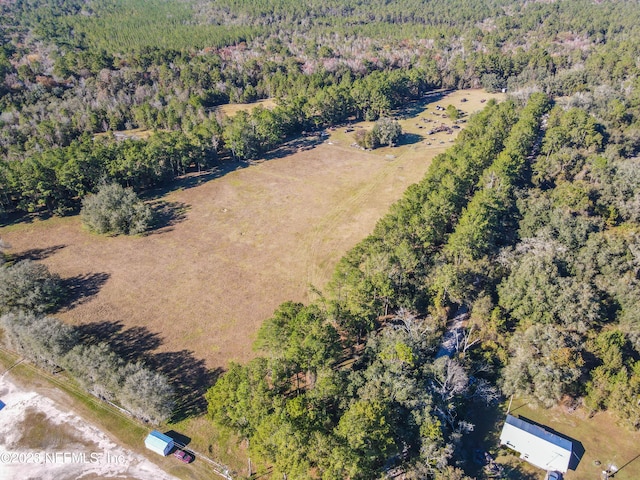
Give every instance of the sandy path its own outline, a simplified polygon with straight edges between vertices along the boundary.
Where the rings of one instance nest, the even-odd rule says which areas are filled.
[[[6,405],[0,411],[0,479],[5,480],[30,480],[102,479],[171,480],[176,479],[145,458],[117,445],[107,435],[72,412],[65,412],[64,407],[51,399],[34,392],[23,390],[12,382],[6,374],[0,377],[0,400]]]

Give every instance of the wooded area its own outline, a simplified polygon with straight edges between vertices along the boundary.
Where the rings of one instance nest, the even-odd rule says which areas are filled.
[[[640,291],[638,283],[640,262],[640,10],[633,1],[523,3],[512,0],[363,2],[340,0],[298,3],[285,1],[156,2],[53,2],[20,0],[2,4],[0,63],[0,205],[11,219],[30,212],[64,215],[77,212],[84,198],[109,182],[140,191],[168,183],[187,172],[225,162],[257,158],[296,135],[357,120],[377,121],[378,143],[386,143],[393,117],[411,102],[438,88],[482,87],[510,92],[507,102],[487,102],[485,109],[472,117],[451,148],[435,159],[425,178],[411,187],[368,237],[341,259],[330,284],[315,304],[284,303],[262,327],[255,345],[260,356],[246,365],[233,363],[207,394],[210,418],[248,440],[251,452],[273,467],[274,478],[372,479],[396,467],[408,478],[465,479],[462,439],[473,427],[474,412],[508,394],[526,395],[547,408],[567,399],[580,399],[589,411],[610,410],[631,429],[640,430]],[[92,392],[128,405],[133,378],[171,393],[167,382],[142,365],[127,365],[104,345],[78,342],[72,329],[43,314],[53,310],[63,295],[55,278],[33,264],[11,261],[1,268],[0,305],[5,342],[47,368],[65,368]],[[447,321],[458,312],[469,313],[452,355],[437,355]],[[226,117],[216,114],[216,105],[273,98],[277,106]],[[120,130],[150,129],[148,139],[128,137]],[[375,148],[371,131],[360,145]],[[111,367],[107,375],[98,370],[105,357]],[[167,418],[169,411],[153,412],[153,420]]]

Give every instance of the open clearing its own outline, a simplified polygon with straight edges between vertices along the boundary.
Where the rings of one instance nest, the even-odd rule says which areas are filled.
[[[268,109],[273,109],[277,104],[271,99],[264,99],[251,103],[241,104],[237,103],[233,104],[227,104],[221,105],[215,108],[215,111],[224,115],[228,116],[232,116],[241,111],[245,111],[249,113],[258,106],[261,106]]]
[[[310,285],[323,289],[341,255],[371,232],[376,222],[409,186],[422,178],[434,156],[445,150],[458,131],[427,136],[424,118],[451,123],[434,114],[435,106],[453,104],[469,114],[484,106],[479,100],[496,96],[480,91],[459,91],[410,108],[410,117],[400,121],[409,135],[405,145],[368,152],[350,146],[354,138],[340,129],[312,147],[300,138],[259,162],[222,165],[220,171],[180,180],[151,203],[169,213],[163,227],[144,237],[108,237],[95,236],[82,228],[79,217],[55,218],[20,223],[0,229],[0,237],[12,247],[9,251],[17,257],[39,259],[73,288],[73,304],[57,315],[71,324],[98,324],[153,340],[138,348],[166,352],[192,352],[193,357],[204,360],[208,368],[225,367],[229,360],[245,361],[253,355],[251,344],[260,325],[283,300],[308,301],[312,296]]]

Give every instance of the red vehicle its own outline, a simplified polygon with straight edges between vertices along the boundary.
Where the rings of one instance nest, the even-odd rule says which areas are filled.
[[[181,460],[182,462],[186,463],[190,463],[192,462],[194,457],[189,453],[183,450],[179,449],[174,452],[174,456]]]

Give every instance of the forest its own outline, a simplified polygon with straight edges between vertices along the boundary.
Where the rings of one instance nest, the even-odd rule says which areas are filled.
[[[570,399],[594,413],[607,410],[633,431],[640,430],[640,284],[640,12],[635,1],[555,2],[401,0],[396,2],[235,0],[182,2],[17,0],[0,4],[0,203],[4,222],[30,215],[69,215],[78,213],[86,198],[108,183],[143,192],[194,170],[257,158],[300,134],[359,120],[388,122],[404,107],[434,90],[479,87],[510,94],[506,102],[487,102],[484,110],[470,118],[453,146],[434,160],[426,176],[408,189],[366,238],[341,259],[329,284],[314,304],[284,303],[263,323],[255,343],[257,358],[245,364],[232,363],[207,394],[209,420],[248,441],[251,454],[272,467],[273,478],[373,479],[397,468],[406,478],[469,479],[461,440],[474,428],[474,417],[480,409],[515,393],[548,408]],[[47,271],[9,259],[1,268],[0,309],[4,342],[48,368],[65,368],[89,388],[123,405],[130,401],[127,368],[171,394],[170,387],[143,365],[127,366],[104,346],[80,341],[72,330],[49,316],[64,295]],[[438,354],[448,320],[460,312],[469,316],[451,356]],[[277,106],[224,117],[218,105],[272,98]],[[96,362],[81,366],[80,358],[109,358],[114,375],[101,377]],[[151,415],[139,409],[141,418],[166,419],[170,413],[151,409]],[[144,139],[121,134],[136,127],[152,133]]]

